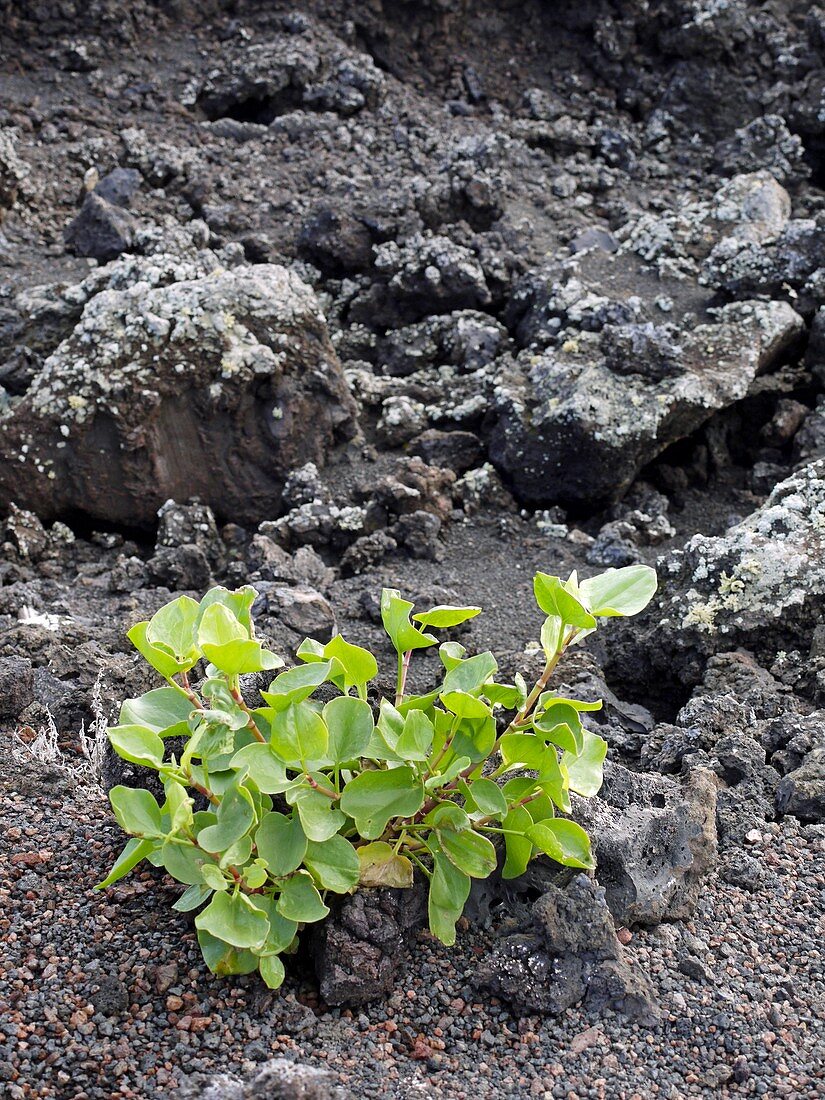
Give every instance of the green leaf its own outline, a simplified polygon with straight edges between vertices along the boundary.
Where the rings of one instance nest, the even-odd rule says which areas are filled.
[[[414,880],[414,870],[411,861],[406,857],[395,853],[391,845],[381,841],[375,841],[357,848],[357,854],[360,866],[359,884],[366,887],[384,887],[411,888]]]
[[[503,761],[509,766],[521,766],[536,770],[541,769],[549,752],[555,753],[555,749],[549,749],[541,739],[530,733],[514,733],[503,735],[499,744],[499,748]]]
[[[229,884],[220,868],[217,864],[210,862],[204,862],[201,867],[201,874],[203,882],[212,890],[219,892],[229,889]]]
[[[460,663],[466,652],[466,648],[456,641],[443,642],[439,647],[439,657],[446,671],[450,671]]]
[[[508,710],[515,710],[520,708],[526,700],[526,695],[518,685],[511,685],[491,683],[486,683],[483,689],[483,694],[493,706],[498,705]]]
[[[161,863],[168,873],[179,882],[189,885],[201,884],[205,882],[203,874],[203,867],[206,862],[215,864],[207,855],[193,844],[169,840],[163,844],[160,850]]]
[[[430,884],[428,903],[429,927],[433,935],[448,947],[454,945],[456,940],[455,925],[462,913],[470,891],[471,878],[456,867],[437,847],[433,854],[434,869]]]
[[[402,760],[422,762],[426,760],[433,741],[435,730],[432,722],[422,710],[411,710],[406,714],[402,731],[395,745],[395,752]]]
[[[286,797],[289,804],[295,806],[303,829],[308,839],[317,842],[321,842],[330,838],[345,824],[345,816],[332,802],[330,798],[308,784],[302,783],[294,786],[288,791]],[[328,781],[322,773],[314,773],[312,777],[316,781],[326,785]]]
[[[178,912],[189,912],[200,907],[210,896],[212,892],[210,888],[203,884],[198,884],[190,885],[171,907]]]
[[[562,764],[567,768],[570,789],[585,797],[593,797],[601,787],[603,779],[603,765],[606,757],[608,744],[601,736],[583,728],[583,744],[581,752],[577,755],[565,752],[562,758]]]
[[[207,609],[215,604],[220,604],[230,611],[246,631],[246,637],[253,637],[253,628],[251,616],[251,609],[258,594],[252,586],[247,585],[235,591],[231,591],[222,586],[216,586],[210,589],[200,601],[196,626],[200,625],[201,620]]]
[[[472,878],[485,879],[495,870],[497,862],[495,848],[488,838],[470,829],[458,831],[438,827],[436,831],[441,849],[453,865]]]
[[[524,806],[517,806],[510,810],[501,823],[505,831],[505,849],[506,857],[501,876],[505,879],[517,878],[522,875],[526,870],[533,852],[533,842],[526,837],[526,832],[533,824],[532,817]]]
[[[360,874],[359,858],[353,845],[338,833],[323,842],[308,842],[304,864],[319,886],[337,893],[348,893],[357,886]]]
[[[291,703],[283,710],[273,712],[270,720],[272,735],[271,745],[274,751],[289,766],[302,769],[307,762],[322,760],[327,756],[329,739],[327,728],[322,718],[308,702]]]
[[[258,966],[261,977],[268,988],[273,989],[278,989],[283,983],[285,976],[285,971],[283,963],[277,954],[272,954],[260,957]]]
[[[451,691],[440,694],[440,699],[445,708],[460,718],[479,719],[491,716],[491,710],[484,701],[464,691]]]
[[[163,836],[162,821],[160,807],[152,794],[144,789],[135,789],[117,785],[109,791],[109,798],[116,820],[125,832],[150,838]]]
[[[602,617],[625,616],[633,616],[643,610],[651,600],[657,589],[657,578],[655,570],[645,565],[633,565],[618,569],[611,569],[602,574],[582,581],[579,587],[580,595],[594,616]]]
[[[496,723],[492,717],[481,719],[462,719],[453,739],[452,747],[454,752],[457,756],[465,756],[473,763],[480,763],[488,757],[496,741]]]
[[[270,927],[265,941],[261,948],[256,948],[256,953],[262,955],[277,954],[288,949],[293,944],[297,931],[297,923],[282,916],[277,907],[277,897],[262,894],[255,896],[254,904],[264,912],[269,922]]]
[[[508,808],[508,803],[501,788],[492,780],[483,778],[475,781],[469,785],[468,792],[470,797],[480,813],[486,816],[500,816],[506,815]]]
[[[107,733],[108,739],[117,755],[128,762],[157,770],[162,766],[164,747],[161,738],[154,732],[144,727],[136,725],[109,727]]]
[[[601,710],[603,705],[602,700],[590,701],[584,701],[555,695],[551,692],[545,692],[540,697],[538,701],[538,707],[542,710],[549,709],[556,704],[565,704],[573,708],[578,712],[593,712]]]
[[[283,763],[276,757],[268,744],[254,742],[238,750],[233,756],[230,764],[230,768],[244,768],[247,775],[262,793],[271,794],[280,794],[287,790],[293,782],[287,775]]]
[[[255,835],[255,844],[259,856],[266,861],[269,870],[274,877],[280,877],[290,874],[301,866],[307,849],[307,839],[297,815],[286,816],[276,811],[265,814]]]
[[[310,923],[324,919],[330,911],[323,901],[309,874],[303,870],[282,882],[281,893],[276,906],[278,912],[287,919],[301,923]]]
[[[443,768],[439,766],[439,771],[425,779],[425,789],[429,792],[442,787],[453,781],[456,777],[469,768],[472,762],[468,756],[457,756],[452,759],[447,767]]]
[[[250,858],[253,844],[251,835],[246,835],[239,838],[221,853],[219,859],[220,868],[227,869],[231,866],[243,866]]]
[[[546,656],[549,660],[556,655],[562,647],[565,631],[564,621],[558,616],[548,616],[543,623],[540,634],[540,643]]]
[[[359,760],[366,752],[373,734],[374,722],[372,711],[367,703],[359,699],[343,696],[332,700],[325,705],[323,711],[323,719],[328,731],[328,742],[327,753],[333,764],[344,765]]]
[[[477,616],[481,611],[481,607],[465,607],[445,605],[439,605],[428,611],[413,615],[413,620],[419,623],[424,630],[429,628],[442,629],[450,628],[461,624]]]
[[[533,721],[533,727],[545,742],[551,742],[564,750],[577,753],[581,750],[583,743],[582,726],[578,711],[571,705],[564,701],[558,701],[537,714]]]
[[[384,771],[368,771],[354,777],[345,786],[340,802],[341,810],[354,819],[359,834],[366,840],[378,839],[384,831],[391,818],[413,816],[421,807],[424,800],[424,788],[420,779],[410,767],[404,766]]]
[[[338,633],[324,647],[324,656],[333,659],[337,665],[336,673],[344,682],[340,685],[345,692],[353,687],[362,688],[378,674],[378,666],[375,657],[368,650],[348,642]]]
[[[217,823],[201,830],[198,836],[198,844],[209,852],[218,853],[228,848],[246,833],[255,820],[254,804],[248,790],[240,784],[236,784],[224,794],[216,811]]]
[[[410,602],[402,599],[397,590],[384,588],[381,594],[381,613],[383,625],[394,647],[399,654],[421,648],[426,648],[438,642],[436,638],[415,628],[410,621],[410,614],[414,605]]]
[[[146,639],[150,645],[161,648],[180,663],[190,667],[197,661],[198,655],[195,640],[195,625],[198,613],[198,604],[188,596],[180,596],[161,607],[149,621],[146,631]]]
[[[199,721],[187,744],[181,759],[182,766],[187,767],[192,759],[211,761],[233,752],[235,747],[236,731],[224,722],[221,715],[210,711],[199,712]]]
[[[170,831],[174,833],[182,831],[191,832],[194,823],[193,810],[193,800],[182,783],[170,777],[165,783],[164,787],[166,802],[161,812],[168,814],[170,821]]]
[[[199,929],[197,933],[198,942],[205,961],[210,971],[220,977],[248,974],[256,970],[259,964],[259,958],[249,950],[238,949],[213,936],[207,931]]]
[[[268,872],[265,863],[258,859],[244,868],[243,876],[244,880],[250,889],[257,890],[264,885],[268,877]]]
[[[595,863],[587,833],[579,825],[572,821],[559,818],[553,818],[531,825],[526,831],[527,837],[542,851],[556,861],[566,866],[585,869],[594,869]]]
[[[233,676],[278,668],[284,663],[280,658],[264,649],[260,643],[248,637],[248,632],[229,609],[220,603],[213,603],[203,612],[198,629],[198,643],[203,654],[214,666],[227,675]]]
[[[156,846],[154,841],[145,839],[131,838],[126,844],[105,879],[98,884],[94,889],[105,889],[124,877],[146,857]]]
[[[154,644],[149,641],[147,634],[149,623],[145,621],[136,624],[127,633],[127,637],[150,665],[166,678],[170,678],[182,671],[190,669],[196,662],[198,658],[197,651],[193,651],[191,658],[184,661],[180,661],[170,654],[166,649]]]
[[[332,669],[332,663],[327,661],[296,666],[282,673],[272,681],[268,691],[262,691],[261,695],[272,710],[281,711],[291,704],[301,702],[310,697],[317,688],[327,680]]]
[[[463,692],[471,694],[478,694],[484,686],[494,675],[498,668],[497,663],[492,653],[484,652],[460,662],[447,672],[443,682],[442,693]]]
[[[178,689],[170,687],[162,687],[150,691],[140,697],[124,701],[120,713],[120,725],[139,725],[151,730],[160,736],[167,737],[186,735],[190,732],[188,722],[189,716],[194,708],[192,702]]]
[[[580,629],[593,629],[596,625],[594,618],[576,597],[567,590],[560,578],[539,572],[534,577],[534,594],[539,607],[548,616],[560,618],[564,624]]]
[[[237,948],[255,948],[263,944],[269,931],[269,923],[264,912],[258,908],[242,893],[227,893],[223,892],[214,895],[208,906],[195,918],[195,927]]]

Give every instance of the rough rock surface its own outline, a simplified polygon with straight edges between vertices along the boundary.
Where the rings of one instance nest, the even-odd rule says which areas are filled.
[[[632,956],[624,951],[618,939],[603,892],[584,875],[577,875],[565,889],[553,887],[533,904],[533,930],[506,936],[499,940],[491,956],[482,966],[476,980],[479,987],[511,1002],[517,1011],[558,1014],[583,1000],[596,1012],[608,1006],[648,1026],[657,1023],[660,1015],[649,980],[644,973],[634,966]]]
[[[243,522],[276,514],[288,470],[306,461],[320,461],[335,438],[352,431],[352,405],[314,295],[296,276],[272,264],[177,280],[161,287],[150,287],[137,276],[125,289],[104,289],[90,298],[76,327],[46,361],[26,394],[0,417],[0,500],[17,499],[47,518],[73,511],[121,523],[149,524],[163,501],[198,496],[222,515]]]
[[[319,1068],[282,1058],[275,1058],[256,1067],[252,1073],[244,1078],[232,1073],[211,1075],[194,1074],[183,1083],[179,1095],[187,1100],[348,1100],[352,1093],[336,1084],[334,1075]]]

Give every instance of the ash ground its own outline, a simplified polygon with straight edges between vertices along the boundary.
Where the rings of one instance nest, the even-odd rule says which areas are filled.
[[[307,1095],[612,1098],[707,1096],[817,1097],[825,1094],[825,977],[821,944],[825,905],[825,553],[822,510],[825,446],[825,151],[820,112],[825,12],[807,3],[585,3],[568,12],[537,2],[239,4],[0,3],[0,358],[0,485],[5,539],[0,552],[0,728],[5,746],[56,724],[58,752],[50,763],[2,751],[0,1090],[15,1100],[237,1095],[299,1096],[254,1085],[260,1067],[276,1056],[325,1071]],[[171,911],[176,890],[152,871],[133,876],[105,896],[92,892],[121,845],[102,791],[75,777],[80,729],[153,684],[125,640],[125,630],[181,590],[197,594],[213,582],[257,585],[259,627],[288,658],[305,632],[321,638],[337,629],[379,651],[390,679],[375,603],[382,584],[399,587],[419,602],[479,603],[486,611],[460,638],[471,649],[493,648],[505,674],[536,664],[532,572],[590,572],[635,561],[659,564],[662,598],[634,630],[609,629],[558,681],[609,697],[602,723],[614,763],[652,792],[637,814],[606,796],[603,878],[631,971],[647,977],[661,1021],[652,1027],[586,1002],[548,1017],[493,994],[481,975],[509,980],[496,950],[535,928],[534,892],[480,894],[453,951],[415,933],[379,996],[350,1010],[324,1004],[308,948],[291,963],[283,992],[273,996],[252,980],[216,981],[201,962],[189,919]],[[303,388],[285,388],[283,406],[297,425],[273,463],[221,465],[206,509],[139,477],[73,428],[67,451],[56,421],[29,413],[45,377],[71,379],[73,404],[125,396],[126,413],[108,423],[118,443],[141,426],[144,396],[128,380],[150,353],[124,321],[123,305],[146,321],[145,288],[168,313],[191,304],[181,290],[220,268],[229,305],[265,350],[247,280],[273,278],[269,265],[283,265],[313,289],[326,322],[300,320],[296,372],[317,351],[332,373],[315,409]],[[657,797],[685,813],[693,773],[718,780],[708,856],[663,831]],[[790,564],[770,608],[745,568],[755,552]],[[89,374],[83,344],[110,324],[119,339]],[[245,406],[220,426],[265,446]],[[201,328],[186,353],[208,367],[215,333]],[[655,901],[627,906],[621,874]],[[723,349],[718,361],[693,343],[696,328]],[[51,480],[30,458],[39,445],[59,475]],[[434,668],[425,655],[412,672],[423,687]],[[254,373],[236,384],[258,400]],[[158,479],[169,458],[155,438]],[[694,609],[713,608],[714,629]],[[167,494],[179,503],[156,519]]]

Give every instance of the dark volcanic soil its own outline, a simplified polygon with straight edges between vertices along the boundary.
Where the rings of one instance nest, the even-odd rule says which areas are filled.
[[[806,1097],[824,1096],[825,662],[822,515],[814,508],[798,541],[806,565],[778,596],[783,631],[755,616],[718,635],[694,616],[699,642],[675,646],[667,599],[701,590],[708,570],[682,577],[680,549],[699,534],[754,548],[736,525],[762,509],[779,482],[825,458],[825,133],[822,120],[825,10],[804,0],[585,0],[573,6],[537,0],[314,0],[304,3],[0,0],[0,727],[0,936],[0,1095],[16,1100],[190,1096],[240,1097],[238,1082],[197,1076],[253,1073],[275,1056],[332,1071],[316,1092],[251,1090],[243,1095],[391,1097]],[[486,611],[460,638],[470,650],[493,648],[506,675],[537,663],[532,573],[590,573],[639,561],[659,566],[662,600],[631,630],[608,626],[558,681],[612,694],[602,724],[615,764],[682,788],[695,769],[710,769],[721,793],[696,913],[631,923],[628,965],[648,977],[662,1017],[656,1028],[579,1004],[557,1017],[517,1014],[477,979],[502,937],[523,932],[533,894],[477,896],[453,951],[421,932],[411,938],[389,994],[348,1010],[323,1003],[309,950],[290,962],[285,990],[274,996],[252,979],[215,980],[200,959],[190,919],[171,910],[178,888],[149,870],[104,895],[92,892],[121,843],[98,779],[83,771],[80,734],[153,684],[124,635],[177,592],[253,583],[259,590],[258,625],[288,660],[306,632],[326,639],[337,629],[383,655],[377,595],[388,584],[422,603],[479,603]],[[737,611],[747,575],[713,574],[716,609]],[[813,774],[809,804],[787,799],[788,782],[801,766]],[[186,486],[212,456],[195,508]],[[411,680],[426,686],[435,658],[422,656]]]

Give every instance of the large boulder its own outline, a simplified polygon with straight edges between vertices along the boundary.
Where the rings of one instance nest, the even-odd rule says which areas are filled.
[[[648,646],[650,659],[659,669],[693,684],[699,680],[707,657],[742,646],[771,665],[778,651],[809,650],[814,629],[821,621],[825,582],[825,460],[806,465],[777,486],[762,507],[721,536],[694,535],[683,548],[669,556],[660,572],[661,590],[658,606],[646,615],[654,645]]]
[[[488,448],[493,463],[507,474],[521,499],[539,503],[553,502],[577,507],[604,505],[620,498],[643,467],[676,440],[686,437],[721,409],[744,397],[756,377],[767,369],[803,333],[804,321],[787,303],[755,301],[721,307],[709,322],[688,328],[632,322],[604,326],[599,333],[581,332],[558,347],[537,354],[525,350],[514,360],[504,360],[497,386]]]
[[[313,291],[291,272],[274,265],[205,270],[180,263],[177,280],[166,275],[160,285],[153,272],[161,261],[154,257],[123,268],[88,299],[73,330],[46,359],[27,391],[0,416],[0,505],[15,500],[46,518],[78,512],[113,523],[152,525],[159,507],[167,500],[197,497],[221,517],[242,523],[259,521],[278,512],[288,470],[309,461],[321,462],[334,439],[354,431],[354,406],[329,338],[323,315]]]

